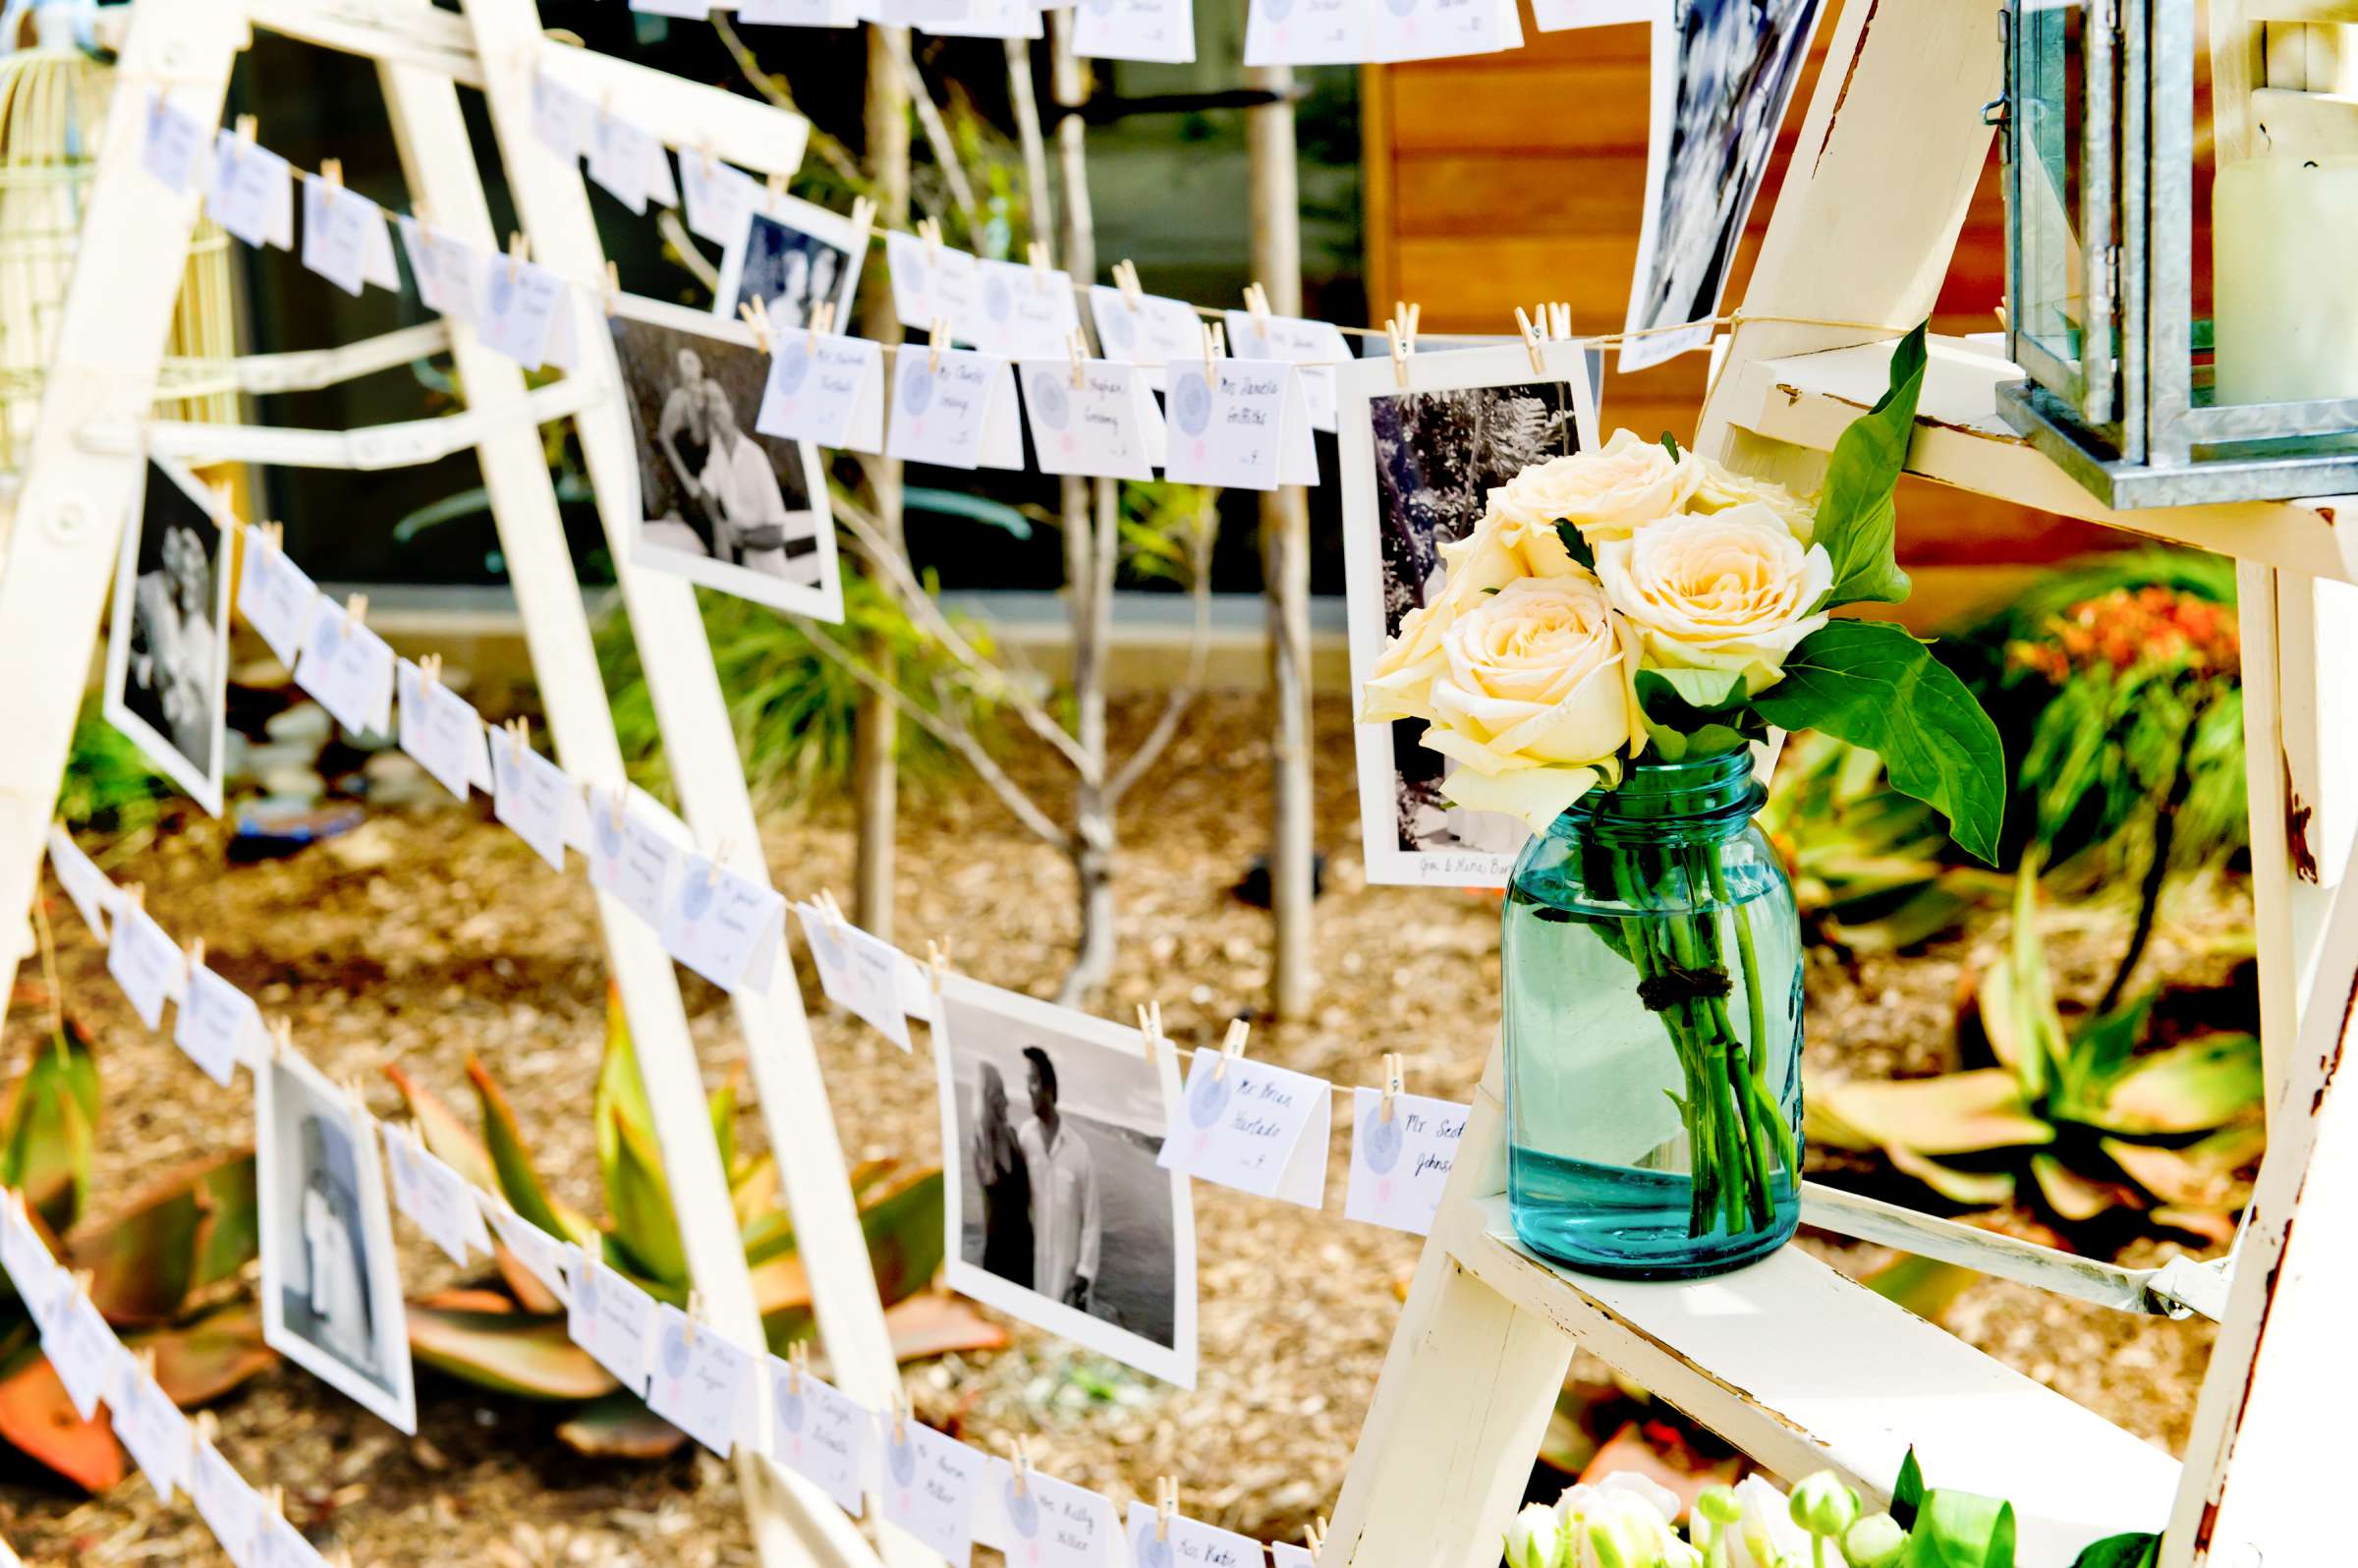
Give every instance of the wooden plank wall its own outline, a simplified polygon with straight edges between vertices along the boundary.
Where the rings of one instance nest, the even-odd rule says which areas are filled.
[[[1526,46],[1497,55],[1365,68],[1362,86],[1368,295],[1379,319],[1395,299],[1418,302],[1425,331],[1511,332],[1514,306],[1568,299],[1577,333],[1610,333],[1621,329],[1641,227],[1649,126],[1649,28],[1638,25],[1540,33],[1526,20]],[[1928,623],[1998,590],[2028,566],[2117,543],[2119,537],[2083,524],[1910,481],[1901,498],[1903,560],[1920,574],[1920,599],[1909,619]],[[1961,237],[1934,324],[1952,334],[1993,330],[2003,292],[2003,202],[1994,152]],[[1700,351],[1636,375],[1618,376],[1608,356],[1603,424],[1689,438],[1704,392],[1708,358]],[[1833,26],[1824,16],[1721,308],[1739,303]]]

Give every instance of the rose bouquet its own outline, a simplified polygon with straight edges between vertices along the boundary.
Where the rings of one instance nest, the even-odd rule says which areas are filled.
[[[1776,729],[1818,728],[1882,754],[1892,785],[1944,812],[1960,845],[1986,860],[1994,855],[2005,785],[1998,735],[1972,696],[1921,642],[1893,624],[1830,616],[1843,605],[1903,600],[1910,583],[1894,562],[1894,496],[1927,363],[1921,328],[1897,347],[1887,394],[1840,436],[1816,499],[1622,430],[1601,448],[1529,468],[1489,495],[1487,514],[1469,536],[1441,547],[1445,573],[1437,594],[1404,620],[1362,690],[1362,720],[1426,719],[1423,744],[1454,762],[1445,794],[1463,808],[1511,813],[1533,828],[1508,899],[1510,1100],[1519,1051],[1516,912],[1580,924],[1612,953],[1675,1054],[1683,1084],[1662,1085],[1683,1131],[1688,1235],[1772,1229],[1772,1207],[1797,1180],[1797,1087],[1771,1081],[1772,1012],[1791,1011],[1788,1045],[1798,1050],[1798,936],[1781,932],[1774,951],[1793,954],[1790,997],[1772,996],[1761,908],[1727,883],[1750,868],[1704,832],[1649,832],[1598,816],[1597,792],[1625,792],[1624,815],[1675,816],[1658,786],[1670,774],[1717,781],[1697,798],[1699,818],[1750,826],[1748,749]],[[1594,968],[1541,995],[1558,1014],[1608,972]],[[1619,1163],[1662,1169],[1665,1156],[1651,1146]],[[1585,797],[1590,820],[1581,832],[1562,827]],[[1584,1021],[1557,1017],[1548,1031],[1561,1039]],[[1544,893],[1545,876],[1579,896]],[[1642,1119],[1659,1116],[1649,1088]]]

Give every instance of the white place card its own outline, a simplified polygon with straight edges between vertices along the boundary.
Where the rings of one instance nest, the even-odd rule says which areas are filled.
[[[562,768],[504,731],[492,743],[494,815],[527,842],[554,870],[564,871],[569,803],[575,793],[572,781]]]
[[[290,1521],[264,1510],[261,1514],[248,1562],[241,1568],[332,1568],[327,1560]]]
[[[312,176],[305,181],[302,261],[306,268],[322,276],[352,296],[364,292],[370,225],[382,229],[381,213],[374,203],[346,188]]]
[[[854,0],[861,20],[892,27],[908,27],[955,19],[964,14],[970,0]]]
[[[1024,465],[1018,398],[1011,365],[1004,360],[955,348],[934,350],[912,344],[895,351],[894,391],[885,445],[887,457],[958,468],[1021,469]]]
[[[621,115],[606,110],[592,117],[587,168],[590,177],[635,214],[644,215],[651,193],[656,189],[654,166],[667,160],[660,140]],[[662,183],[670,183],[666,165]]]
[[[1468,1107],[1445,1100],[1404,1093],[1393,1096],[1393,1115],[1387,1122],[1382,1115],[1383,1096],[1379,1091],[1363,1087],[1355,1091],[1353,1143],[1344,1212],[1347,1218],[1425,1235],[1429,1233],[1467,1123]]]
[[[975,344],[980,351],[1012,360],[1068,356],[1072,337],[1081,330],[1073,282],[1066,273],[1017,262],[985,259],[979,261],[980,308],[971,318]],[[1038,15],[1027,0],[1021,0],[1036,22]]]
[[[1318,1556],[1303,1546],[1277,1541],[1271,1541],[1267,1543],[1271,1555],[1273,1568],[1317,1568]]]
[[[857,1519],[863,1512],[863,1480],[874,1418],[866,1408],[826,1383],[772,1355],[766,1364],[771,1382],[771,1458],[825,1491],[846,1513]]]
[[[117,910],[107,953],[107,972],[117,982],[145,1027],[152,1031],[160,1026],[163,1004],[186,995],[187,957],[163,928],[138,905],[126,902]]]
[[[730,1456],[754,1393],[754,1357],[715,1330],[700,1325],[676,1308],[664,1303],[657,1310],[654,1350],[646,1399],[649,1409],[724,1459]]]
[[[726,989],[768,992],[774,976],[776,954],[782,939],[784,901],[778,893],[699,854],[683,853],[659,928],[665,949],[676,959]]]
[[[310,625],[311,609],[318,592],[312,580],[280,549],[265,541],[259,530],[248,525],[243,530],[242,565],[237,599],[238,610],[283,665],[293,668]]]
[[[291,251],[295,240],[292,167],[283,157],[225,129],[215,134],[213,166],[206,193],[206,213],[224,229],[248,245],[258,248],[267,245]]]
[[[1168,366],[1166,477],[1172,481],[1263,490],[1285,485],[1316,485],[1319,481],[1315,448],[1299,373],[1282,362],[1224,359],[1207,363],[1200,356]]]
[[[1030,360],[1018,366],[1035,460],[1042,473],[1149,480],[1164,456],[1165,426],[1151,392],[1137,366],[1108,360],[1082,360],[1078,385],[1070,357],[1063,360]]]
[[[900,978],[905,959],[899,949],[809,903],[794,905],[827,998],[873,1027],[904,1051],[913,1050],[903,1004]]]
[[[172,102],[167,95],[150,89],[147,96],[141,147],[141,165],[176,195],[187,195],[194,186],[196,162],[206,143],[207,127],[201,120]]]
[[[22,1213],[13,1196],[0,1200],[0,1264],[40,1330],[45,1332],[54,1308],[67,1299],[74,1286],[66,1270],[55,1260],[32,1223]]]
[[[1159,1512],[1147,1502],[1132,1501],[1127,1518],[1127,1568],[1260,1568],[1263,1560],[1262,1542],[1176,1513],[1169,1517],[1166,1533],[1158,1535]]]
[[[861,20],[855,0],[739,0],[738,19],[739,23],[834,28],[857,27]]]
[[[956,1568],[970,1563],[976,1499],[987,1459],[982,1452],[912,1420],[898,1420],[888,1416],[881,1419],[882,1475],[880,1500],[882,1517],[917,1537],[921,1542]]]
[[[1168,63],[1191,63],[1197,58],[1192,0],[1079,0],[1072,47],[1078,56]]]
[[[632,1281],[577,1248],[568,1269],[570,1291],[568,1335],[633,1393],[646,1389],[646,1354],[657,1303]]]
[[[916,20],[915,26],[924,32],[939,36],[1039,38],[1043,33],[1039,8],[1031,0],[969,0],[962,15]]]
[[[649,926],[659,928],[664,917],[664,897],[671,880],[679,851],[672,837],[650,820],[652,806],[634,788],[610,789],[593,785],[588,788],[589,846],[586,852],[591,884],[613,895]]]
[[[446,232],[404,215],[396,219],[422,303],[443,315],[473,320],[477,308],[477,292],[486,259],[483,252],[454,238]]]
[[[1161,1167],[1263,1197],[1317,1208],[1322,1206],[1330,1127],[1330,1085],[1316,1078],[1243,1056],[1226,1057],[1220,1050],[1199,1048],[1194,1054],[1182,1107],[1175,1113],[1157,1162]]]
[[[564,281],[558,274],[532,262],[502,254],[484,258],[477,295],[476,325],[484,344],[531,370],[548,364],[565,362],[565,345],[559,331],[560,317],[569,320]]]
[[[971,253],[944,246],[930,246],[919,236],[895,230],[886,232],[886,258],[896,314],[902,325],[923,333],[939,320],[947,323],[952,336],[959,341],[973,342],[971,321],[979,292],[979,260]]]
[[[168,1501],[188,1484],[193,1433],[188,1420],[155,1382],[127,1352],[117,1358],[114,1380],[107,1397],[113,1432],[126,1448],[159,1498]]]
[[[1202,319],[1191,305],[1177,299],[1141,293],[1134,298],[1113,287],[1094,284],[1089,293],[1091,311],[1103,355],[1108,359],[1158,368],[1176,360],[1202,360],[1205,351]]]
[[[756,423],[757,432],[789,440],[807,440],[828,448],[874,454],[882,452],[885,368],[882,345],[864,337],[807,331],[785,333],[773,353]]]
[[[385,212],[371,203],[364,228],[363,276],[366,284],[391,292],[400,293],[402,285],[394,251],[391,228]]]
[[[491,792],[494,782],[486,747],[484,722],[471,703],[437,681],[427,681],[416,663],[405,658],[398,661],[399,747],[449,792],[464,803],[474,787]]]
[[[1240,360],[1283,361],[1295,364],[1313,429],[1334,431],[1337,422],[1336,380],[1332,366],[1350,363],[1355,357],[1339,329],[1329,322],[1230,309],[1224,323],[1231,353]]]
[[[383,1131],[394,1203],[453,1262],[463,1266],[470,1261],[472,1247],[489,1254],[492,1245],[474,1196],[474,1189],[410,1132],[387,1125]]]
[[[1118,1516],[1112,1501],[1101,1494],[1030,1470],[1019,1488],[1013,1465],[994,1460],[990,1480],[996,1491],[996,1511],[1003,1528],[993,1532],[1010,1568],[1103,1568],[1122,1534]]]
[[[314,598],[309,622],[293,674],[294,681],[317,700],[349,732],[355,735],[388,735],[393,729],[391,707],[397,658],[388,644],[365,626],[354,623],[344,607],[323,596]]]
[[[187,1488],[198,1514],[232,1563],[244,1567],[249,1561],[261,1507],[260,1497],[208,1440],[193,1438]]]
[[[243,991],[202,965],[192,965],[175,1022],[174,1044],[217,1084],[228,1088],[239,1065],[255,1066],[265,1058],[269,1044],[257,1007]]]
[[[743,171],[704,152],[682,151],[679,174],[686,222],[693,233],[725,247],[745,232],[749,212],[762,201],[763,186]],[[739,20],[750,21],[741,6]]]
[[[1512,0],[1382,0],[1369,7],[1368,60],[1377,62],[1416,60],[1496,52],[1521,46],[1522,40],[1519,14]]]
[[[109,916],[124,896],[88,856],[82,851],[62,824],[52,822],[46,837],[46,847],[54,872],[91,934],[103,944],[108,938]]]
[[[501,1246],[560,1302],[570,1303],[573,1296],[567,1262],[569,1246],[520,1215],[501,1197],[478,1191],[475,1195],[479,1210],[486,1216]]]
[[[1246,66],[1357,64],[1368,58],[1368,13],[1373,0],[1250,0],[1244,57]]]
[[[534,76],[533,90],[533,122],[535,136],[548,149],[564,159],[578,159],[590,144],[590,125],[596,108],[589,99],[543,71]]]
[[[106,1394],[120,1347],[117,1337],[86,1295],[78,1291],[54,1310],[39,1338],[43,1350],[80,1418],[89,1422]]]

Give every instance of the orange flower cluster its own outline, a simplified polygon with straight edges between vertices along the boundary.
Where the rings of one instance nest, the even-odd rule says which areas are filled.
[[[2118,674],[2139,666],[2184,669],[2203,674],[2235,670],[2239,663],[2239,636],[2233,607],[2187,595],[2166,587],[2149,586],[2134,589],[2121,588],[2076,604],[2048,623],[2046,641],[2017,641],[2008,646],[2009,662],[2036,672],[2059,686],[2076,673],[2102,667]]]

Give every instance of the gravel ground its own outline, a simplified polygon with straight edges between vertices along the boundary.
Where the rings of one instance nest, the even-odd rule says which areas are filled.
[[[368,1074],[373,1108],[390,1114],[397,1099],[373,1071],[392,1061],[458,1100],[465,1055],[479,1052],[506,1085],[559,1195],[594,1213],[601,1208],[588,1107],[602,1024],[603,971],[587,878],[552,873],[477,804],[382,812],[357,833],[285,862],[224,869],[222,831],[199,817],[110,868],[178,937],[205,936],[211,965],[293,1023],[299,1044],[331,1075]],[[998,1355],[915,1369],[911,1383],[925,1417],[995,1449],[1022,1432],[1050,1472],[1126,1498],[1174,1474],[1189,1511],[1234,1529],[1284,1540],[1332,1503],[1393,1326],[1417,1240],[1340,1218],[1346,1141],[1339,1137],[1323,1214],[1198,1186],[1202,1384],[1183,1394],[1026,1328]],[[285,1486],[290,1517],[364,1564],[751,1563],[729,1469],[693,1453],[647,1467],[583,1459],[555,1443],[551,1412],[421,1374],[421,1436],[406,1440],[307,1375],[282,1367],[219,1408],[225,1453],[254,1482]],[[1316,945],[1323,981],[1314,1021],[1255,1030],[1254,1053],[1343,1082],[1369,1082],[1382,1050],[1402,1051],[1415,1092],[1470,1097],[1498,1015],[1495,904],[1476,894],[1366,886],[1360,871],[1347,716],[1334,704],[1319,712],[1320,840],[1330,858]],[[1120,881],[1124,941],[1107,1014],[1158,996],[1174,1039],[1215,1039],[1229,1017],[1256,1010],[1268,980],[1269,918],[1232,896],[1262,836],[1267,755],[1251,699],[1201,703],[1159,769],[1125,805]],[[1004,986],[1052,993],[1076,927],[1067,869],[978,789],[933,782],[905,788],[898,883],[902,945],[952,936],[961,968]],[[1990,1280],[1968,1289],[1947,1319],[1960,1334],[2155,1442],[2182,1445],[2211,1338],[2208,1325],[2134,1318]],[[97,1143],[101,1208],[155,1170],[252,1137],[249,1088],[217,1089],[131,1017],[94,947],[52,885],[65,987],[101,1050],[107,1104]],[[1857,1073],[1920,1072],[1941,1066],[1968,940],[1920,956],[1812,973],[1812,1066]],[[100,1500],[81,1499],[21,1457],[0,1454],[0,1528],[30,1560],[208,1562],[214,1548],[186,1504],[162,1507],[137,1479]],[[846,1154],[939,1157],[930,1058],[903,1056],[855,1021],[821,1013],[813,1020]],[[822,812],[771,813],[763,837],[774,877],[790,895],[847,886],[853,847],[847,818]],[[682,972],[705,1075],[717,1084],[743,1055],[723,994]],[[2200,970],[2206,938],[2235,922],[2238,892],[2208,889],[2188,926],[2165,924],[2156,967]],[[2092,921],[2054,943],[2066,985],[2095,983],[2117,927]],[[401,1223],[410,1290],[451,1282],[454,1271]],[[24,1007],[10,1017],[10,1069],[37,1027]],[[1884,1255],[1820,1239],[1810,1245],[1853,1267]],[[1116,731],[1134,735],[1151,714],[1120,710]]]

